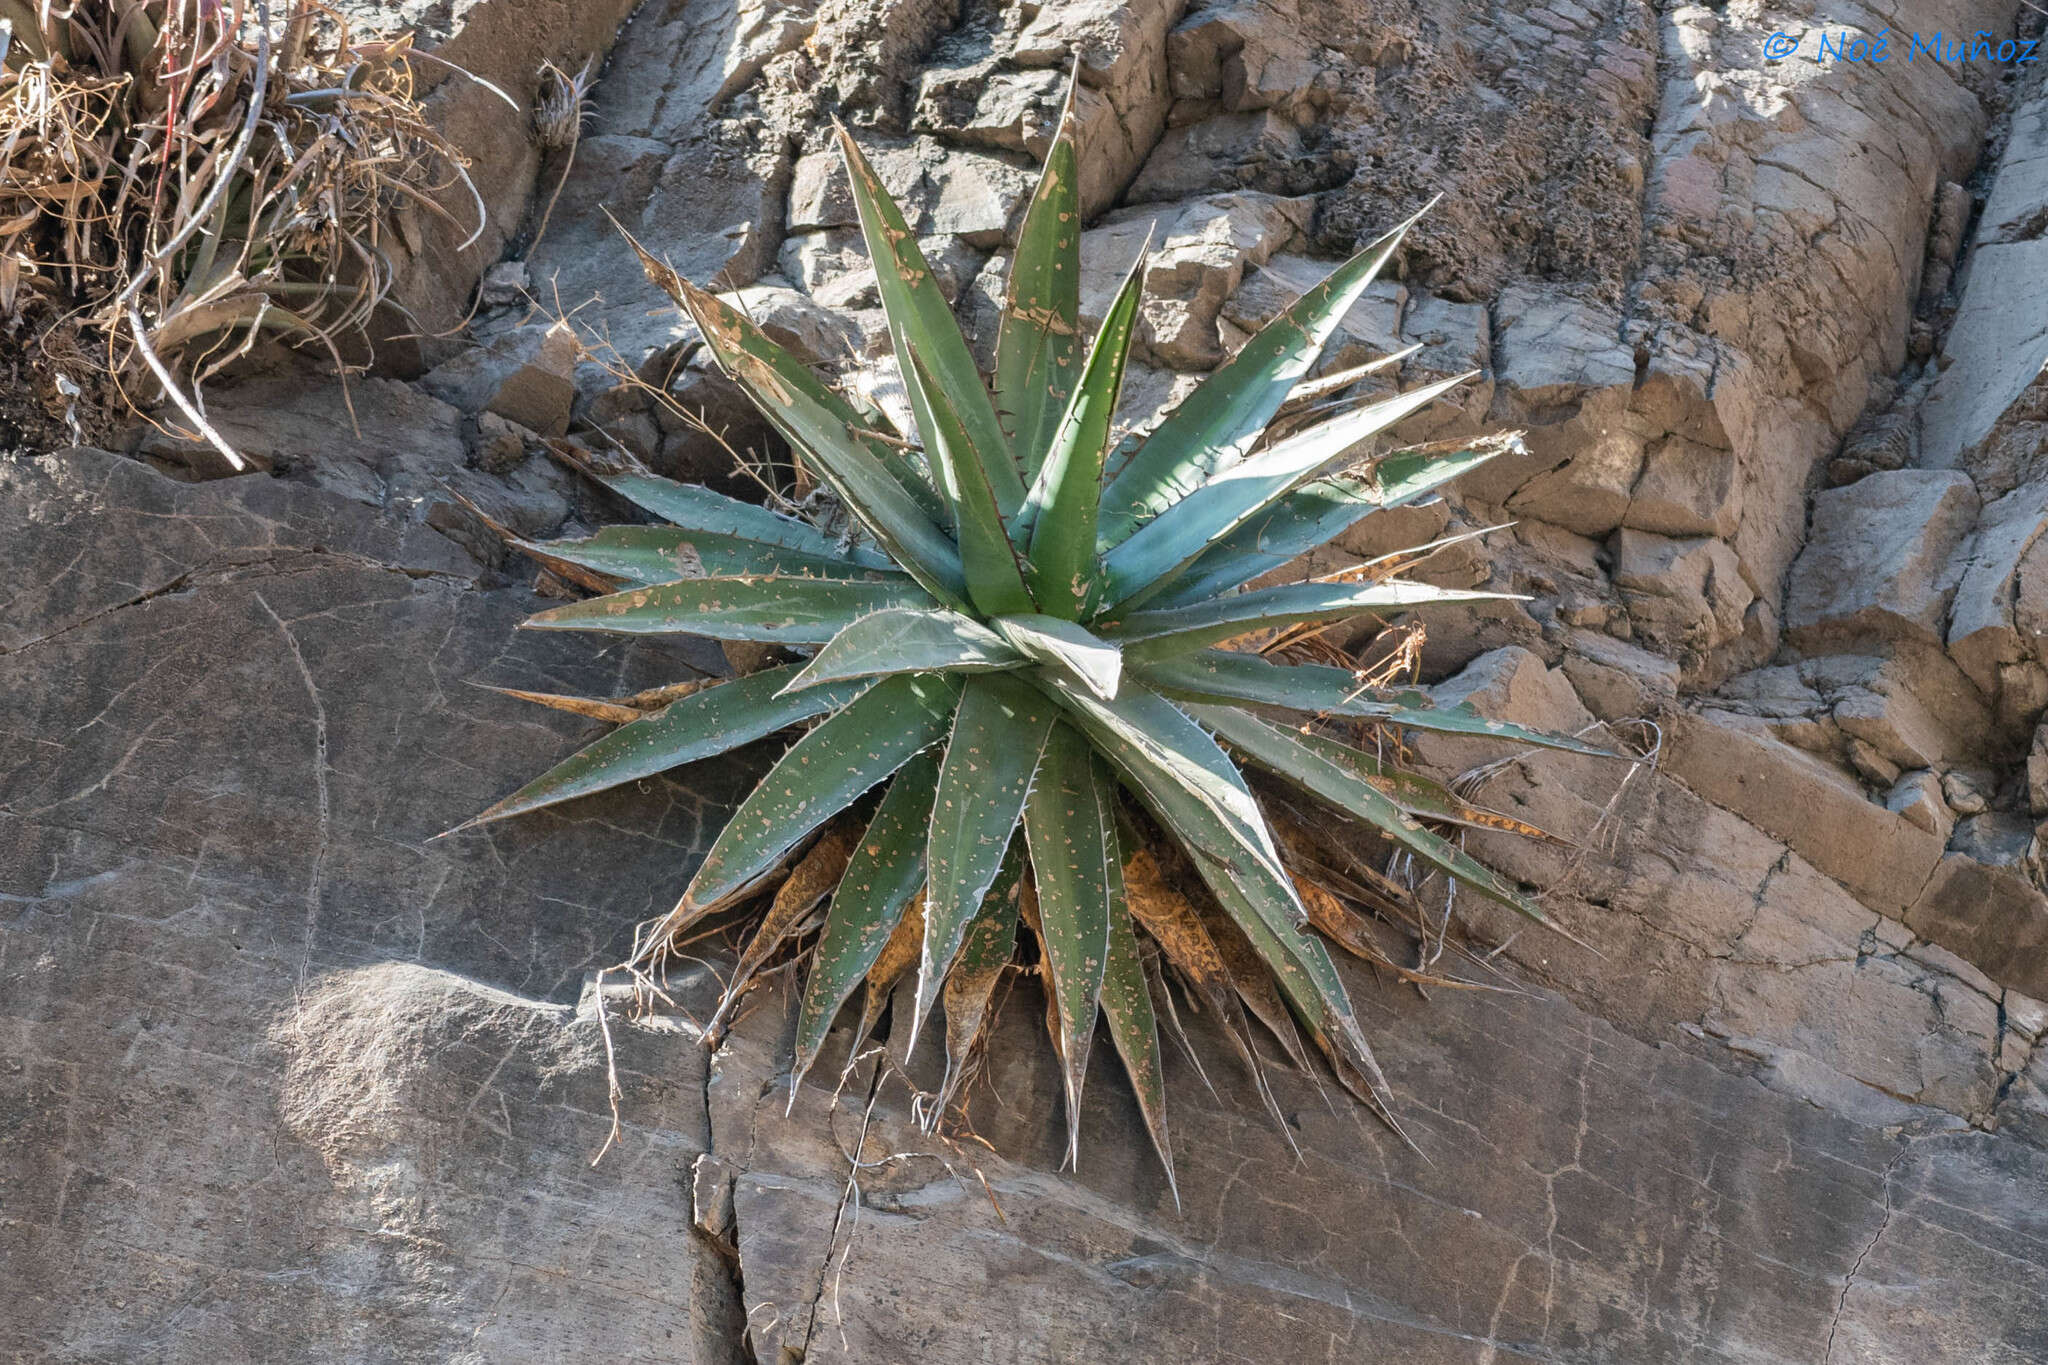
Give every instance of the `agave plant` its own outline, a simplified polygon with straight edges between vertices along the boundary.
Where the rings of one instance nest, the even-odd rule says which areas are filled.
[[[1157,1019],[1164,966],[1220,1013],[1249,1059],[1242,1004],[1299,1053],[1297,1023],[1360,1094],[1380,1087],[1380,1070],[1318,929],[1357,953],[1374,954],[1360,908],[1401,902],[1407,889],[1354,862],[1337,896],[1330,876],[1305,876],[1304,827],[1247,783],[1246,763],[1381,838],[1395,854],[1540,921],[1541,909],[1443,832],[1459,824],[1534,833],[1329,732],[1329,723],[1491,735],[1574,749],[1586,747],[1366,686],[1353,670],[1227,647],[1271,632],[1484,597],[1374,573],[1248,589],[1248,585],[1375,512],[1418,498],[1495,454],[1501,443],[1357,457],[1369,440],[1460,382],[1452,379],[1269,434],[1341,319],[1399,245],[1408,223],[1382,236],[1287,308],[1142,439],[1117,440],[1112,420],[1139,316],[1141,265],[1115,291],[1091,345],[1082,341],[1076,152],[1070,108],[1018,234],[990,379],[984,378],[900,211],[843,128],[840,142],[916,429],[896,435],[767,338],[743,314],[639,251],[646,270],[686,308],[718,362],[857,521],[861,535],[833,538],[811,523],[628,468],[592,469],[610,488],[665,520],[522,549],[580,581],[616,591],[535,615],[529,627],[774,642],[808,659],[609,711],[628,722],[470,822],[498,819],[634,780],[808,723],[719,834],[674,911],[643,942],[651,957],[704,917],[784,879],[740,959],[722,1013],[769,957],[819,924],[800,1007],[793,1074],[800,1081],[857,985],[869,983],[863,1032],[914,963],[907,1027],[913,1040],[940,1003],[948,1032],[948,1099],[1026,925],[1047,985],[1049,1031],[1063,1071],[1071,1150],[1097,1016],[1105,1019],[1170,1177]]]

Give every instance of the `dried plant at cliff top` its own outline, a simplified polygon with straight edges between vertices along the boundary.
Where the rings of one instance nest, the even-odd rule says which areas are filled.
[[[0,0],[0,19],[8,22],[0,81],[0,322],[77,390],[94,374],[108,375],[130,405],[147,406],[163,394],[238,469],[242,461],[205,422],[195,395],[205,380],[265,336],[324,346],[339,364],[338,341],[358,335],[391,286],[386,246],[403,204],[455,224],[436,196],[468,183],[459,156],[426,122],[414,94],[410,42],[357,42],[344,22],[313,0],[285,0],[278,33],[262,0],[88,0],[62,8],[33,0]]]
[[[911,1037],[942,1006],[950,1066],[934,1114],[952,1101],[998,982],[1021,950],[1039,964],[1073,1134],[1099,1013],[1170,1173],[1158,1026],[1169,971],[1252,1060],[1247,1009],[1300,1058],[1302,1029],[1354,1093],[1369,1097],[1385,1083],[1322,937],[1379,961],[1367,913],[1413,911],[1410,890],[1359,855],[1369,842],[1543,923],[1542,910],[1453,838],[1457,826],[1541,833],[1470,804],[1386,757],[1403,729],[1495,736],[1582,752],[1599,751],[1374,686],[1349,668],[1286,662],[1303,628],[1489,596],[1400,579],[1386,563],[1326,580],[1246,587],[1378,510],[1421,497],[1512,443],[1354,457],[1368,440],[1462,381],[1441,382],[1302,425],[1299,400],[1350,383],[1306,380],[1327,339],[1401,241],[1407,224],[1380,238],[1285,310],[1142,440],[1114,441],[1111,422],[1138,316],[1142,259],[1110,302],[1091,346],[1081,334],[1076,150],[1066,119],[1020,231],[990,381],[985,381],[901,214],[850,137],[840,138],[916,428],[896,436],[774,344],[740,313],[640,252],[648,273],[685,307],[719,360],[865,533],[834,539],[812,524],[618,465],[588,466],[610,488],[666,521],[521,548],[565,577],[615,592],[537,614],[528,627],[775,642],[808,660],[626,705],[533,697],[626,723],[469,822],[496,820],[634,780],[808,724],[721,832],[674,910],[645,935],[639,966],[655,964],[705,917],[778,887],[741,957],[712,1032],[763,965],[810,941],[793,1076],[813,1066],[837,1012],[865,981],[864,1034],[906,973]],[[1284,787],[1330,814],[1303,819]]]

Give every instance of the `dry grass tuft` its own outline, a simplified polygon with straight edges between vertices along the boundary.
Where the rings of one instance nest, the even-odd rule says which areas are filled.
[[[394,233],[417,230],[400,212],[409,205],[467,235],[480,227],[482,211],[459,154],[427,123],[416,95],[411,40],[358,40],[343,17],[313,0],[282,0],[276,17],[266,0],[76,0],[66,9],[45,0],[0,0],[6,50],[0,76],[0,323],[66,401],[99,382],[137,412],[165,398],[238,469],[244,462],[206,422],[201,394],[206,381],[265,340],[323,348],[339,369],[364,353],[366,324],[391,289]],[[440,201],[450,190],[468,190],[478,219],[461,224]]]

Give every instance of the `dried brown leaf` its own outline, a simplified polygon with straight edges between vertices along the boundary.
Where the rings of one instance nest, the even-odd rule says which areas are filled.
[[[924,933],[925,911],[925,893],[921,890],[912,899],[866,976],[867,987],[863,1002],[862,1015],[854,1037],[852,1054],[857,1055],[878,1022],[897,980],[919,959]]]

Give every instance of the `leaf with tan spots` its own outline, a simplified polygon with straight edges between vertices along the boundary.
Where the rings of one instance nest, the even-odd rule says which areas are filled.
[[[922,937],[922,911],[905,914],[925,881],[925,839],[939,759],[935,749],[915,755],[898,772],[852,850],[834,894],[822,937],[814,954],[797,1020],[792,1088],[812,1067],[833,1021],[857,985],[895,952],[907,967]]]

